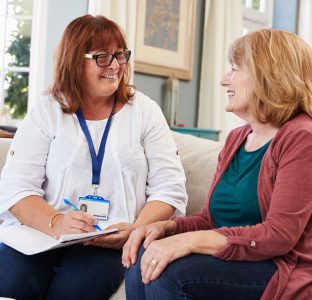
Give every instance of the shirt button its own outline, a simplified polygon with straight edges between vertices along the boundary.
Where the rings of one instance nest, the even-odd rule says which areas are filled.
[[[15,154],[14,150],[11,150],[9,154],[12,156]]]
[[[254,240],[250,242],[250,246],[254,248],[256,247],[256,240],[255,242]]]

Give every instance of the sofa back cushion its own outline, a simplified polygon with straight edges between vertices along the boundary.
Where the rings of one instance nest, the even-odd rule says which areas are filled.
[[[218,157],[218,155],[222,148],[224,143],[196,137],[190,135],[173,132],[186,177],[186,188],[189,199],[186,214],[189,215],[200,210],[203,206],[208,194],[208,191],[211,185],[215,173]]]
[[[11,140],[13,139],[9,138],[0,138],[0,174],[6,159],[8,150],[10,146]]]

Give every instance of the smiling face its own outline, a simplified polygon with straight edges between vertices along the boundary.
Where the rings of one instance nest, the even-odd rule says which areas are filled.
[[[250,121],[251,115],[250,105],[253,98],[253,94],[252,83],[250,79],[248,70],[246,65],[242,64],[240,66],[232,62],[231,66],[231,70],[224,75],[221,81],[221,85],[226,89],[227,101],[225,108],[226,112],[232,112],[241,118]]]
[[[85,81],[85,89],[86,97],[93,100],[100,99],[110,99],[114,94],[117,90],[120,82],[124,73],[126,64],[119,65],[115,57],[112,62],[109,66],[101,67],[97,66],[95,59],[86,59],[84,71]],[[110,50],[104,50],[90,51],[89,54],[110,54],[118,52],[124,50],[115,46],[113,46],[108,49]]]

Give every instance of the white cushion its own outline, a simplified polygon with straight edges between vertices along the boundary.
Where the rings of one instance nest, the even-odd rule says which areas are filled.
[[[1,175],[1,171],[6,159],[8,150],[10,146],[11,140],[13,139],[7,138],[0,138],[0,173]],[[3,220],[0,219],[0,224],[1,224]]]
[[[223,142],[218,142],[189,135],[173,132],[174,137],[177,145],[178,150],[186,176],[186,188],[189,199],[187,210],[187,216],[199,210],[203,205],[206,199],[210,185],[211,185],[216,168],[218,155],[223,146]]]
[[[0,173],[1,171],[6,159],[8,150],[10,146],[11,140],[13,139],[7,138],[0,138]]]

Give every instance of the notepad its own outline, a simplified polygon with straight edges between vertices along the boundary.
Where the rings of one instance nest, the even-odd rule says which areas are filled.
[[[59,239],[57,240],[46,234],[40,231],[25,225],[20,225],[16,225],[4,226],[0,226],[0,242],[2,242],[18,251],[27,255],[31,255],[66,246],[86,241],[98,236],[106,235],[112,233],[116,232],[119,230],[116,228],[100,231],[91,232],[76,234],[69,234],[61,235]]]

